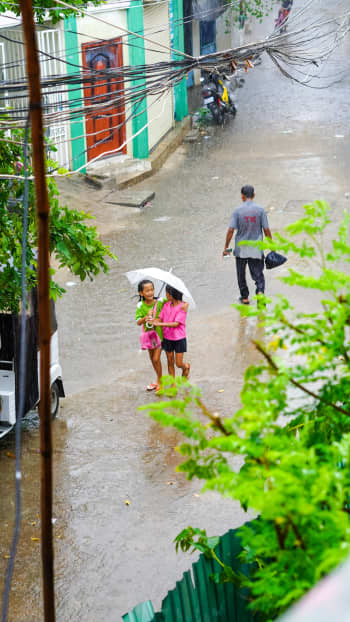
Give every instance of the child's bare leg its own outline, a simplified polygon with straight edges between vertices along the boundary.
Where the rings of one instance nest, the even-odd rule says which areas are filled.
[[[149,354],[151,361],[153,367],[157,376],[157,384],[160,384],[160,379],[162,375],[162,369],[160,357],[161,357],[161,348],[156,348],[152,350],[149,350]]]
[[[186,377],[187,378],[189,377],[190,369],[190,363],[185,363],[183,362],[183,358],[184,354],[182,353],[176,353],[176,366],[181,369],[182,369],[182,376]]]
[[[170,352],[166,351],[168,368],[168,372],[171,376],[175,377],[174,353],[175,352]]]

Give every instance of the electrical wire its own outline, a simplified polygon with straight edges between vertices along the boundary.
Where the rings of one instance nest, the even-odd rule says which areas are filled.
[[[137,114],[136,109],[141,100],[167,92],[182,80],[189,71],[196,68],[211,72],[243,71],[254,65],[254,59],[265,51],[283,74],[298,83],[315,88],[326,88],[326,76],[322,75],[320,69],[344,38],[349,31],[350,11],[336,18],[323,19],[308,12],[314,0],[308,0],[301,10],[295,12],[293,19],[288,20],[288,35],[277,30],[264,40],[231,49],[195,57],[172,58],[154,63],[135,66],[124,66],[110,69],[88,70],[84,69],[73,73],[52,75],[42,79],[43,94],[47,97],[53,96],[60,101],[46,101],[44,108],[44,119],[46,128],[59,123],[72,123],[87,115],[98,114],[104,116],[108,115],[117,118],[120,110],[131,106],[134,110],[133,114]],[[0,125],[3,129],[23,125],[27,108],[26,100],[27,84],[22,80],[0,82],[0,101],[14,102],[14,110],[7,111],[7,119],[0,119]],[[111,87],[110,94],[100,93],[91,90],[94,86],[98,88]],[[75,91],[81,92],[81,96],[71,101],[67,89],[71,95]],[[116,43],[105,40],[106,45]]]
[[[51,55],[44,52],[40,52],[44,55],[45,55],[50,59],[56,60],[60,62],[67,62],[65,60],[56,56]],[[78,33],[81,34],[82,36],[86,36],[88,35],[84,35],[84,33]],[[72,64],[74,66],[80,67],[80,66]],[[90,70],[90,73],[93,73],[93,70]],[[122,37],[125,37],[127,35],[122,35]],[[126,45],[130,45],[130,43],[126,43]],[[113,26],[114,25],[110,23],[110,25],[111,25]],[[184,21],[183,19],[182,21]],[[0,35],[1,37],[1,33]],[[273,39],[273,36],[272,37]],[[111,43],[112,45],[112,42]]]
[[[175,30],[192,21],[196,15],[196,19],[203,19],[212,13],[212,9],[207,9],[188,16],[171,21],[171,28]],[[66,48],[63,50],[56,50],[57,56],[53,56],[39,50],[39,54],[43,56],[40,63],[48,62],[51,58],[61,62],[65,62],[63,57],[67,57],[72,50],[76,51],[76,47],[72,48]],[[133,37],[127,34],[123,34],[119,37],[124,41],[122,41],[124,46],[138,48],[147,51],[162,53],[166,54],[166,51],[157,50],[144,46],[138,46],[130,41]],[[169,20],[161,24],[157,24],[156,30],[154,27],[134,32],[138,34],[144,33],[151,34],[160,34],[169,30],[170,24]],[[2,64],[2,70],[11,69],[22,66],[24,64],[17,62]],[[228,10],[226,9],[238,6],[238,0],[235,0],[221,5],[221,9]],[[69,29],[66,32],[89,38],[91,41],[91,34],[87,34]],[[162,0],[159,2],[154,2],[157,6],[163,2],[168,4],[170,0]],[[107,41],[98,37],[94,37],[94,40],[102,42]],[[17,43],[23,43],[23,42],[8,38],[7,40]],[[85,68],[81,65],[75,65],[81,69]],[[12,33],[17,31],[11,28]],[[128,41],[123,40],[128,36]],[[130,7],[130,10],[138,7]],[[113,45],[112,40],[109,45]],[[146,5],[148,10],[149,4]],[[45,32],[44,28],[41,32]],[[118,46],[118,43],[113,44]],[[23,75],[23,80],[26,78]]]
[[[191,22],[196,14],[196,19],[202,19],[208,16],[212,11],[212,9],[207,9],[188,16],[171,21],[171,25],[173,29],[181,28],[182,25]],[[134,31],[138,34],[144,33],[151,34],[158,34],[168,30],[170,22],[168,21],[161,24],[157,24],[156,30],[152,27],[147,29],[143,29],[139,31]],[[55,57],[57,61],[62,61],[62,56],[67,56],[72,49],[76,50],[76,48],[65,48],[62,50],[56,50],[56,52],[59,56]],[[221,9],[227,10],[229,7],[238,7],[238,0],[235,0],[221,5]],[[89,38],[91,41],[91,34],[87,34],[69,29],[65,32],[68,32]],[[2,69],[17,67],[21,66],[21,63],[6,63],[2,65]],[[163,3],[168,4],[170,0],[161,0],[152,4],[157,6]],[[127,37],[132,40],[133,36],[123,33],[120,38],[124,39]],[[130,47],[139,47],[134,44],[123,41],[124,44]],[[160,50],[156,50],[142,46],[142,48],[151,51],[156,51],[160,52]],[[106,41],[98,37],[92,38],[97,41]],[[17,32],[21,33],[21,30],[11,29],[11,32]],[[135,9],[140,7],[129,7],[129,10]],[[15,43],[23,43],[16,40],[11,40]],[[46,53],[39,50],[39,54],[44,54]],[[148,2],[146,7],[148,10],[149,4]],[[4,17],[11,19],[9,15]],[[40,31],[45,32],[45,28]],[[158,27],[162,27],[161,31]],[[44,58],[41,62],[45,62]],[[111,22],[110,25],[114,25]]]
[[[114,154],[120,151],[132,141],[136,137],[142,133],[146,129],[161,118],[165,110],[166,98],[167,93],[163,93],[150,105],[153,105],[164,98],[162,108],[159,114],[145,123],[138,131],[134,133],[120,145],[116,148],[103,153],[103,157]],[[61,169],[63,165],[59,164],[55,172],[47,173],[46,177],[63,177],[78,173],[86,168],[86,164],[81,165],[81,166],[73,171],[68,171],[64,173],[58,173],[57,171]],[[23,180],[23,177],[19,175],[0,174],[0,179],[10,179]],[[87,163],[90,165],[102,158],[100,154]],[[34,176],[27,177],[30,181],[34,180]],[[76,159],[85,152],[85,151],[77,155]]]
[[[154,77],[158,70],[164,81],[166,76],[168,80],[163,86],[156,78],[150,90],[147,86],[137,93],[139,106],[146,95],[155,95],[157,91],[152,89],[160,88],[161,92],[154,103],[164,98],[163,106],[159,115],[146,124],[127,141],[117,149],[103,154],[109,155],[121,149],[153,122],[162,116],[166,102],[165,97],[168,90],[183,77],[184,71],[188,71],[189,66],[203,67],[216,70],[223,65],[244,63],[251,57],[266,51],[283,75],[305,85],[311,79],[318,76],[309,73],[304,81],[298,79],[295,73],[305,75],[299,67],[312,64],[316,66],[317,62],[326,61],[349,31],[348,17],[349,13],[344,16],[340,29],[321,34],[314,35],[312,40],[323,43],[334,35],[334,40],[315,57],[308,47],[310,43],[310,33],[315,29],[333,24],[332,19],[321,23],[316,21],[308,27],[308,31],[304,28],[290,33],[286,36],[279,32],[273,34],[265,46],[259,42],[252,45],[194,58],[171,48],[167,50],[191,59],[191,63],[179,64],[169,63],[159,69],[159,63],[150,67],[144,66],[134,73],[129,72],[129,76],[149,74]],[[21,515],[21,423],[24,412],[25,378],[26,372],[26,316],[27,294],[26,272],[28,221],[28,198],[29,186],[28,159],[29,118],[28,115],[25,126],[24,155],[24,186],[23,213],[21,290],[22,294],[21,333],[19,371],[19,402],[16,425],[16,444],[15,485],[16,495],[14,532],[6,575],[4,596],[2,606],[2,622],[7,622],[10,590],[19,535]],[[150,42],[148,38],[142,37],[128,31],[128,36],[136,36]],[[294,75],[286,69],[284,63],[294,68]],[[22,176],[1,176],[1,178],[9,178],[22,179]],[[63,80],[59,82],[68,86],[72,83]],[[59,60],[59,58],[46,54],[47,58]],[[67,3],[61,1],[62,5],[71,8]],[[128,100],[135,104],[136,98]],[[74,171],[79,172],[85,165]],[[63,61],[68,65],[73,65],[67,61]],[[51,89],[52,85],[43,88]],[[90,162],[97,160],[99,156]]]
[[[156,42],[130,30],[118,25],[114,24],[96,16],[90,14],[86,11],[82,9],[78,9],[72,5],[68,3],[63,0],[56,0],[57,3],[82,15],[89,16],[98,21],[106,25],[111,26],[119,31],[124,33],[149,42],[153,45],[157,45],[171,52],[187,58],[191,58],[193,57],[179,50],[177,50],[163,44]]]
[[[236,6],[238,2],[231,2],[233,3],[228,3],[228,5],[223,5],[224,7],[229,6]],[[106,22],[104,19],[104,23],[108,23],[111,27],[120,28],[114,24],[110,22]],[[183,18],[178,22],[181,24],[185,23],[187,18]],[[133,38],[127,34],[122,34],[121,36],[122,40],[125,36],[129,36],[129,40],[131,38]],[[64,60],[60,57],[51,57],[54,58],[59,61],[60,61]],[[76,33],[74,34],[79,34],[82,36],[89,36],[82,33]],[[313,0],[309,0],[311,2],[307,3],[306,8],[308,7]],[[300,14],[305,13],[305,9],[304,11],[299,11],[299,16]],[[94,20],[94,18],[93,14],[89,16],[93,18]],[[140,34],[138,33],[134,33],[138,36],[140,36]],[[130,45],[130,43],[127,43],[123,42],[127,45]],[[202,13],[204,14],[207,12],[203,11]],[[191,19],[194,16],[190,16]],[[289,19],[289,22],[291,22],[291,19]],[[175,22],[177,21],[176,19]],[[70,31],[73,32],[75,31]],[[152,31],[155,32],[157,31]]]

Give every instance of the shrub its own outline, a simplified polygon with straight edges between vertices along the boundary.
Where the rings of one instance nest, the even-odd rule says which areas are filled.
[[[324,235],[330,221],[328,204],[320,201],[304,206],[305,216],[286,228],[286,234],[257,245],[299,256],[311,268],[308,274],[292,269],[281,281],[305,289],[305,296],[318,292],[314,312],[298,312],[284,295],[273,301],[265,296],[266,307],[263,313],[257,308],[237,305],[242,315],[253,317],[265,327],[265,342],[254,342],[261,355],[261,362],[248,368],[245,373],[240,408],[232,417],[224,418],[210,411],[203,402],[199,390],[178,378],[174,386],[171,378],[164,378],[163,393],[168,399],[143,407],[157,422],[179,429],[187,439],[178,449],[185,461],[177,468],[190,478],[196,477],[205,481],[204,490],[216,490],[224,496],[238,500],[243,508],[260,516],[250,525],[239,528],[243,545],[242,562],[254,562],[250,578],[238,578],[250,591],[252,608],[266,620],[273,619],[299,598],[349,554],[350,540],[350,343],[349,336],[350,314],[350,277],[343,269],[350,261],[350,247],[348,238],[349,214],[345,214],[337,235],[327,251],[324,244]],[[197,548],[215,556],[215,538],[208,539],[205,532],[189,527],[178,536],[176,545],[184,550]],[[238,581],[225,566],[216,580]],[[242,468],[234,468],[233,456],[242,456]]]

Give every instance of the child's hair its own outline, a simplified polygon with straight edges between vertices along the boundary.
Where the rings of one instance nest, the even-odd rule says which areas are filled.
[[[142,292],[145,285],[148,284],[154,285],[152,281],[148,279],[143,279],[145,280],[141,280],[138,284],[138,288],[139,300],[144,300],[144,297],[142,296]]]
[[[182,292],[179,291],[173,287],[169,285],[166,285],[166,292],[176,300],[181,301],[182,301],[183,296]]]

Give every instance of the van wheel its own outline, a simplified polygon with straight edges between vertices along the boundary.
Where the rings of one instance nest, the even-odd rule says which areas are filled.
[[[51,415],[53,420],[56,416],[59,408],[59,388],[57,382],[55,381],[51,386]]]

